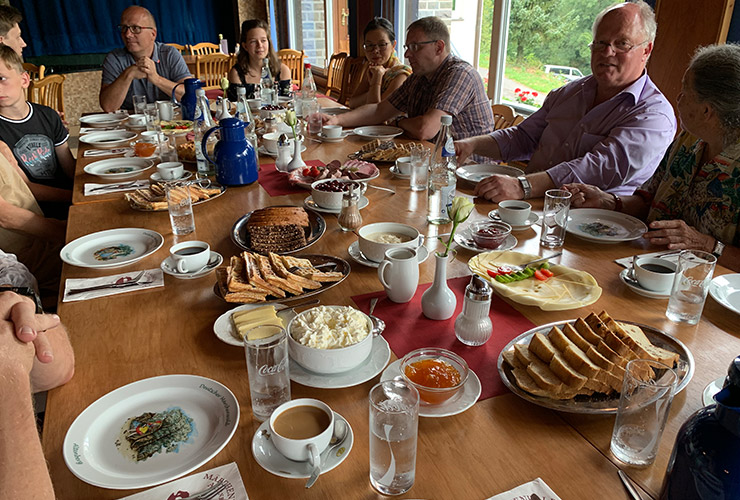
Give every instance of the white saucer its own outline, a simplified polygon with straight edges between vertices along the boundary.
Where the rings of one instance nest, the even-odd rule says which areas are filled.
[[[160,264],[160,268],[166,273],[180,279],[196,279],[205,276],[209,274],[220,265],[223,263],[223,257],[218,253],[211,250],[208,264],[203,268],[195,272],[185,273],[180,273],[175,266],[173,266],[170,255]]]
[[[273,157],[277,157],[277,152],[271,152],[267,150],[264,146],[260,146],[258,149],[258,153],[262,155],[267,155]],[[302,144],[302,146],[301,153],[305,152],[307,148],[306,144]],[[291,159],[292,157],[292,148],[291,150]]]
[[[512,226],[512,231],[522,231],[530,228],[533,225],[540,221],[540,217],[537,213],[531,212],[525,224],[521,225]],[[488,213],[488,217],[493,220],[500,221],[502,220],[498,214],[498,210],[494,209]]]
[[[341,209],[330,209],[319,206],[313,199],[310,194],[304,201],[304,207],[320,212],[338,214],[341,212]],[[362,209],[368,206],[369,200],[363,194],[358,201],[358,209]]]
[[[702,395],[702,402],[704,406],[712,405],[716,403],[714,397],[722,388],[726,377],[724,376],[713,381],[704,388]]]
[[[288,478],[309,478],[312,472],[312,468],[308,461],[302,462],[293,461],[283,456],[275,447],[269,437],[269,421],[265,421],[259,427],[252,440],[252,454],[259,465],[269,472],[277,476]],[[349,454],[352,448],[354,440],[354,434],[351,426],[345,418],[336,412],[334,412],[335,419],[344,420],[349,431],[345,439],[344,445],[339,448],[335,448],[330,457],[327,452],[328,448],[321,453],[321,474],[331,471],[343,462]]]
[[[291,380],[305,386],[323,389],[334,389],[351,387],[366,382],[381,373],[390,359],[391,352],[388,342],[381,336],[374,337],[371,354],[361,365],[346,372],[333,374],[321,374],[310,371],[297,364],[291,358],[289,371]]]
[[[319,133],[317,137],[321,140],[321,142],[337,143],[343,141],[349,134],[350,136],[351,131],[343,131],[341,135],[339,137],[333,138],[329,138],[324,136],[323,133]]]
[[[636,293],[640,295],[648,298],[659,299],[666,299],[670,297],[670,289],[663,292],[659,292],[648,290],[639,285],[640,284],[636,285],[630,282],[625,279],[626,275],[629,273],[629,269],[623,269],[619,275],[620,280],[631,290]]]
[[[399,178],[402,179],[408,179],[410,178],[410,174],[405,174],[401,173],[395,164],[390,167],[390,171],[394,176]]]
[[[480,247],[472,240],[472,233],[469,226],[456,232],[454,238],[454,242],[458,245],[468,250],[476,252],[486,252],[494,250],[501,251],[511,250],[517,246],[518,242],[517,238],[513,235],[509,234],[499,247],[495,249]]]
[[[193,172],[186,170],[180,178],[174,179],[162,179],[160,173],[158,172],[153,173],[150,177],[150,180],[157,182],[180,181],[186,180],[193,176]]]
[[[468,378],[462,389],[458,394],[441,404],[437,405],[432,405],[420,404],[419,409],[419,415],[425,417],[445,417],[455,415],[461,413],[470,408],[476,403],[481,394],[482,389],[480,381],[476,374],[470,369]],[[388,366],[381,376],[380,381],[384,381],[391,380],[395,377],[401,375],[400,369],[401,359],[398,359]]]
[[[369,267],[378,268],[380,263],[372,261],[366,258],[359,249],[359,243],[355,240],[348,248],[349,255],[358,263]],[[417,256],[420,264],[427,260],[429,253],[428,249],[422,245],[416,249],[417,251]]]

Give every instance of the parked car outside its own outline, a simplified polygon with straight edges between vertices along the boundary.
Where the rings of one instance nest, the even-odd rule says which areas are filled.
[[[544,72],[556,75],[563,77],[566,81],[572,81],[583,77],[583,74],[578,68],[566,66],[552,65],[545,65]]]

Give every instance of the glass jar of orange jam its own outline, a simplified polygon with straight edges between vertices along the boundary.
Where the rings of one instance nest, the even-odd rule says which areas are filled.
[[[459,385],[461,381],[461,376],[458,370],[448,363],[444,361],[436,359],[424,359],[410,364],[405,367],[405,374],[408,379],[419,386],[437,389],[451,388]],[[437,404],[443,402],[455,393],[442,393],[434,391],[426,391],[419,388],[420,398],[430,404]]]

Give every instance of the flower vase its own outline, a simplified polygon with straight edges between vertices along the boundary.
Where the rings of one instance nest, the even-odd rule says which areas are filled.
[[[455,256],[451,254],[443,257],[435,252],[436,265],[434,279],[432,286],[423,293],[421,300],[423,314],[428,318],[434,320],[445,320],[451,318],[456,308],[456,298],[454,294],[447,284],[447,264]]]
[[[289,172],[306,166],[305,162],[302,160],[301,153],[303,138],[302,134],[294,138],[294,152],[293,157],[288,164],[287,169]]]

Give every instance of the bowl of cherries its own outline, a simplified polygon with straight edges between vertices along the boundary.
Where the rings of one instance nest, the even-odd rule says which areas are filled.
[[[312,196],[313,201],[322,208],[332,210],[341,210],[343,194],[349,190],[351,185],[355,185],[355,189],[362,189],[362,184],[356,181],[331,178],[317,181],[311,184]]]

